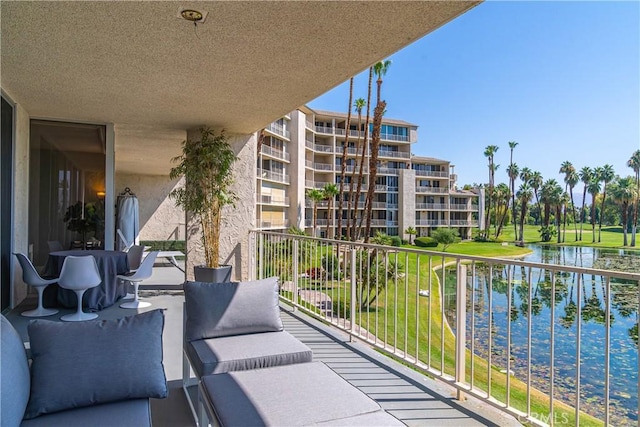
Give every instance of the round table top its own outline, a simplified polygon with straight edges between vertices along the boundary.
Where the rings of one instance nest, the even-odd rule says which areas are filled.
[[[122,256],[127,257],[125,252],[110,250],[101,250],[93,249],[89,250],[75,249],[74,250],[54,251],[48,255],[55,256],[89,256],[89,255],[101,257],[112,256]]]

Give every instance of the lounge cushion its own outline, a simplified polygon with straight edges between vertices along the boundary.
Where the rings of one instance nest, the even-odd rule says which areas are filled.
[[[0,316],[0,338],[0,380],[1,384],[0,393],[0,422],[2,427],[19,425],[23,417],[29,399],[30,389],[30,377],[28,361],[23,342],[18,333],[4,316]]]
[[[40,416],[32,419],[26,420],[19,426],[24,427],[49,427],[53,426],[76,427],[112,427],[116,426],[121,427],[138,427],[151,426],[151,416],[149,399],[135,399],[123,401],[73,409]]]
[[[210,374],[269,367],[308,362],[312,361],[312,352],[307,346],[285,331],[223,337],[195,341],[184,344],[192,366],[199,377]]]
[[[383,412],[380,406],[365,394],[350,384],[321,362],[276,367],[252,371],[233,372],[203,377],[200,386],[201,393],[210,413],[214,413],[222,426],[277,426],[290,425],[303,426],[324,423],[331,425],[362,425],[368,421],[375,421],[374,425],[389,425],[398,426],[403,424],[392,416]]]
[[[187,318],[186,322],[185,341],[190,342],[195,340],[235,335],[282,331],[283,325],[280,316],[278,296],[278,285],[276,276],[256,281],[232,283],[187,282],[184,287]]]
[[[33,320],[28,327],[32,357],[32,376],[31,395],[25,415],[27,419],[42,414],[127,399],[150,398],[163,398],[167,396],[167,387],[162,360],[162,332],[164,324],[163,310],[154,310],[149,312],[116,320],[100,320],[75,323],[61,323],[44,320]]]

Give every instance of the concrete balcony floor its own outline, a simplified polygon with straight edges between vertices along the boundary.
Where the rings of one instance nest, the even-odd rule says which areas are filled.
[[[513,418],[473,398],[461,402],[455,399],[455,390],[443,382],[431,379],[408,368],[381,354],[362,342],[349,342],[348,336],[342,332],[331,328],[299,312],[292,312],[288,306],[283,306],[282,317],[285,329],[309,346],[313,351],[315,360],[323,361],[337,373],[378,402],[383,408],[409,426],[517,426],[522,425]],[[139,312],[160,308],[165,309],[165,326],[163,336],[165,371],[170,390],[168,399],[151,401],[153,425],[157,427],[170,427],[195,426],[186,400],[182,390],[182,327],[184,297],[178,281],[183,274],[173,267],[155,267],[153,278],[141,286],[141,298],[152,303],[152,306]],[[30,319],[20,316],[20,312],[35,306],[36,298],[29,298],[6,316],[22,336],[24,341],[28,341],[26,329]],[[115,305],[97,313],[100,319],[115,319],[134,314],[135,310],[122,309]],[[56,321],[63,315],[74,310],[61,310],[59,314],[44,319]]]

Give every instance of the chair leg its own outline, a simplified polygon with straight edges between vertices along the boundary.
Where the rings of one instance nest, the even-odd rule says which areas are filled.
[[[38,305],[36,309],[27,311],[21,313],[22,316],[29,317],[43,317],[53,315],[59,312],[55,309],[48,309],[43,307],[43,293],[46,286],[38,286],[34,288],[37,290],[38,298]]]
[[[86,313],[82,311],[82,301],[84,293],[88,289],[74,290],[77,296],[78,304],[76,313],[66,315],[61,317],[61,321],[83,321],[95,319],[99,316],[95,313]]]
[[[147,302],[139,301],[138,292],[139,282],[133,282],[134,286],[134,300],[130,302],[126,302],[120,305],[121,308],[132,309],[145,308],[151,306],[151,303]]]

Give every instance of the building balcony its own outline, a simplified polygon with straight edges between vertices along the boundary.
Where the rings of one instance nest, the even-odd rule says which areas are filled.
[[[287,139],[290,139],[290,131],[285,129],[284,127],[275,123],[270,123],[272,124],[268,125],[265,129],[270,132],[276,135],[284,137]]]
[[[331,127],[319,126],[315,126],[315,131],[318,133],[329,134],[333,134],[333,129],[335,129]]]
[[[416,225],[419,226],[425,226],[436,227],[447,226],[449,225],[449,221],[444,219],[420,219],[416,220]]]
[[[445,194],[449,192],[448,188],[444,187],[422,186],[418,186],[417,184],[416,188],[416,192],[419,193],[441,194]]]
[[[478,221],[476,220],[466,220],[450,219],[449,221],[449,225],[452,226],[478,227]]]
[[[447,172],[439,171],[434,171],[416,170],[414,169],[416,176],[437,177],[447,178],[448,177],[448,173]]]
[[[290,183],[290,179],[289,175],[270,171],[263,169],[258,169],[257,173],[259,178],[275,182],[288,184]]]
[[[401,169],[396,168],[378,167],[377,169],[377,173],[383,175],[399,175],[399,173]]]
[[[315,170],[326,171],[334,171],[335,167],[335,165],[328,163],[324,163],[316,162],[312,164],[312,165]]]
[[[416,210],[447,210],[448,208],[446,204],[436,203],[416,203]]]
[[[327,208],[328,206],[328,201],[324,200],[325,201],[320,201],[315,203],[315,206],[319,208]],[[309,199],[305,199],[305,207],[307,207],[311,208],[314,206],[314,202],[313,201]]]
[[[288,196],[279,196],[275,197],[271,195],[261,195],[258,199],[259,203],[264,205],[281,206],[290,206],[290,201]]]
[[[450,204],[450,210],[465,211],[473,211],[473,207],[472,206],[468,204],[462,204],[454,203]]]
[[[262,154],[270,157],[288,162],[290,161],[290,154],[281,150],[279,150],[263,144],[261,147],[261,152]]]
[[[382,133],[380,135],[380,139],[386,141],[409,142],[409,136],[397,135]]]
[[[262,229],[285,229],[289,227],[289,220],[287,219],[273,219],[271,220],[264,220],[260,221],[259,226]]]
[[[411,156],[409,152],[393,151],[384,150],[380,150],[379,153],[379,157],[391,158],[395,158],[410,159]]]

